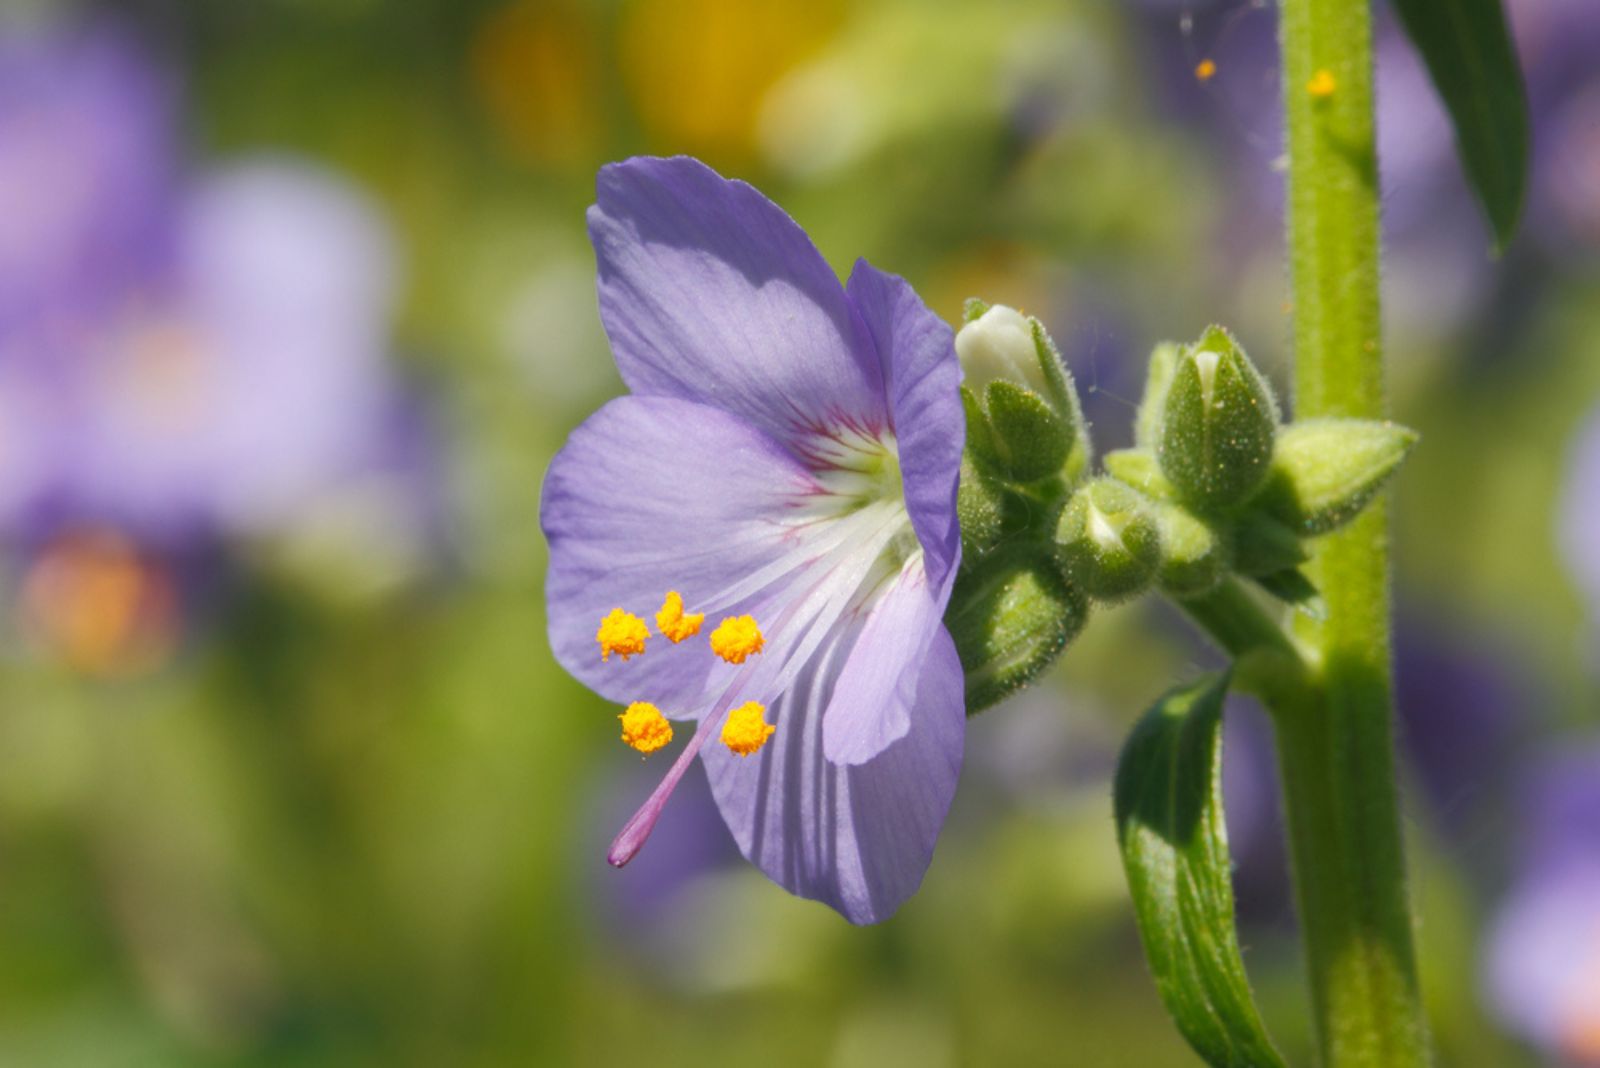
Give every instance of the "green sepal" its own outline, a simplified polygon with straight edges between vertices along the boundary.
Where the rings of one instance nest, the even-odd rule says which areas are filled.
[[[1062,466],[1061,474],[1070,484],[1078,481],[1086,472],[1092,459],[1092,445],[1075,382],[1052,338],[1037,318],[1029,317],[1036,355],[1049,393],[1049,401],[1069,428],[1073,441],[1069,454]]]
[[[1309,556],[1295,531],[1270,516],[1250,508],[1239,515],[1232,529],[1232,568],[1239,574],[1250,576],[1270,574],[1294,568],[1308,560]]]
[[[1264,590],[1277,599],[1294,607],[1311,618],[1320,621],[1326,618],[1326,605],[1317,587],[1299,568],[1289,568],[1281,571],[1255,577],[1254,581]]]
[[[1020,384],[998,380],[989,383],[985,391],[985,404],[996,471],[1004,478],[1020,483],[1029,483],[1060,474],[1073,448],[1074,430],[1046,400]]]
[[[1347,419],[1322,419],[1295,423],[1280,431],[1267,481],[1250,505],[1305,536],[1324,534],[1350,521],[1379,493],[1419,439],[1413,430],[1388,422]]]
[[[962,324],[970,323],[981,317],[991,307],[988,303],[977,297],[970,297],[964,303],[962,315]]]
[[[1160,555],[1157,582],[1164,591],[1176,597],[1191,597],[1205,593],[1216,587],[1228,573],[1229,555],[1226,543],[1213,527],[1180,507],[1163,501],[1156,501],[1150,506],[1159,531]]]
[[[1114,808],[1119,843],[1145,954],[1162,1000],[1189,1044],[1211,1066],[1234,1068],[1283,1068],[1284,1062],[1272,1044],[1252,996],[1237,939],[1221,781],[1221,721],[1228,676],[1221,673],[1168,692],[1142,718],[1130,736],[1119,759],[1114,788]]]
[[[970,459],[977,463],[981,469],[991,473],[998,472],[1002,463],[1002,459],[993,441],[986,412],[973,391],[967,385],[961,385],[960,392],[966,424],[966,436],[964,459]]]
[[[959,573],[944,621],[956,645],[965,676],[967,714],[972,716],[1032,682],[1060,655],[1088,618],[1088,601],[1064,581],[1054,566],[1048,546],[1036,543],[1017,545],[1003,545]]]
[[[1168,391],[1182,351],[1182,346],[1174,342],[1161,342],[1154,348],[1150,357],[1143,395],[1135,417],[1135,442],[1141,448],[1153,450],[1159,445],[1161,423]]]
[[[1150,584],[1161,562],[1160,534],[1148,501],[1132,488],[1114,479],[1102,477],[1089,481],[1070,498],[1057,523],[1055,535],[1055,557],[1068,581],[1096,600],[1115,601],[1133,595]]]
[[[1003,536],[1007,502],[1004,489],[991,478],[980,471],[968,456],[964,455],[960,470],[957,499],[957,511],[964,559],[972,560],[988,552]]]
[[[1269,386],[1228,332],[1214,325],[1180,355],[1163,404],[1156,449],[1160,468],[1186,498],[1205,510],[1224,508],[1246,501],[1267,476],[1278,426],[1278,408]]]
[[[1162,473],[1153,451],[1145,448],[1116,450],[1106,453],[1102,459],[1103,465],[1109,474],[1133,487],[1149,497],[1164,500],[1175,500],[1178,496],[1177,488]]]

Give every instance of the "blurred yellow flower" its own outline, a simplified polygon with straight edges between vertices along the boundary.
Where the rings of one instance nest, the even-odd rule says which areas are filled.
[[[621,30],[621,67],[627,88],[645,128],[651,149],[694,154],[718,163],[745,159],[753,153],[757,119],[766,92],[788,71],[829,41],[840,22],[840,0],[634,0],[626,9]]]
[[[474,89],[501,139],[516,156],[532,164],[587,165],[598,151],[600,126],[597,48],[592,22],[567,4],[519,0],[491,12],[478,27],[468,60]]]

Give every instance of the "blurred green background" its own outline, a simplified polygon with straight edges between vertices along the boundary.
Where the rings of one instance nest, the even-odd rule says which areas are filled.
[[[1110,826],[1109,776],[1122,735],[1147,702],[1213,656],[1155,601],[1099,614],[1047,685],[971,722],[963,784],[923,890],[891,922],[866,930],[784,894],[738,860],[696,770],[637,863],[612,872],[604,848],[659,771],[617,743],[614,711],[563,674],[545,642],[537,492],[547,462],[573,426],[620,389],[598,321],[584,217],[599,164],[637,153],[689,153],[757,185],[792,213],[841,271],[859,254],[907,278],[949,320],[971,295],[1019,306],[1047,321],[1077,374],[1102,449],[1124,442],[1149,347],[1223,321],[1282,383],[1288,357],[1272,10],[1264,5],[1062,0],[977,5],[903,0],[405,0],[151,1],[99,6],[22,5],[0,22],[6,58],[62,34],[105,33],[169,86],[174,195],[241,161],[291,161],[349,189],[390,232],[398,278],[384,358],[425,427],[417,494],[430,527],[421,549],[389,552],[397,525],[328,526],[326,512],[294,511],[269,529],[192,523],[179,537],[147,537],[106,509],[61,507],[5,531],[0,673],[0,1064],[25,1066],[477,1064],[1177,1065],[1195,1063],[1166,1020],[1142,963]],[[1450,155],[1448,128],[1381,12],[1386,159],[1387,315],[1395,414],[1424,437],[1397,485],[1396,556],[1409,827],[1428,998],[1444,1065],[1586,1064],[1600,1046],[1528,1033],[1492,1002],[1483,935],[1516,879],[1518,762],[1600,731],[1591,607],[1558,548],[1558,516],[1574,482],[1600,475],[1567,462],[1574,436],[1600,399],[1600,125],[1600,75],[1532,85],[1539,150],[1525,233],[1498,262]],[[1240,705],[1227,752],[1245,955],[1273,1032],[1294,1063],[1308,1063],[1308,1027],[1260,714]],[[1555,0],[1518,0],[1511,10],[1530,69],[1588,31],[1600,11]],[[28,339],[0,319],[0,359]]]

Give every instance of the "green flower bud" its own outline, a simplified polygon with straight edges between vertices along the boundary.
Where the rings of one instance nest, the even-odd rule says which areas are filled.
[[[1089,440],[1074,386],[1050,338],[1039,322],[1003,305],[988,306],[975,299],[967,301],[966,322],[956,336],[956,347],[965,372],[965,387],[974,402],[968,408],[969,428],[976,408],[986,420],[985,433],[973,434],[973,452],[979,463],[1004,480],[1022,483],[1057,477],[1074,483],[1088,466]]]
[[[1327,533],[1354,518],[1377,495],[1417,442],[1417,433],[1393,423],[1350,419],[1321,419],[1292,424],[1280,432],[1266,483],[1251,505],[1305,536]]]
[[[1153,578],[1161,561],[1159,532],[1147,500],[1128,486],[1111,478],[1098,478],[1086,484],[1067,502],[1056,527],[1056,560],[1070,583],[1097,599],[1111,601],[1130,596],[1145,587]]]
[[[1176,487],[1162,474],[1154,453],[1144,448],[1115,450],[1106,454],[1101,460],[1108,473],[1149,497],[1166,500],[1176,499],[1178,495]]]
[[[976,714],[1036,679],[1061,653],[1087,620],[1088,604],[1084,596],[1064,582],[1052,563],[1047,545],[1025,544],[1001,547],[959,574],[944,621],[954,641],[963,667],[968,715]]]
[[[1296,568],[1309,558],[1296,532],[1270,516],[1250,508],[1239,517],[1233,529],[1233,568],[1240,574],[1250,576],[1264,576]]]
[[[1243,502],[1263,483],[1271,461],[1278,421],[1276,404],[1266,382],[1227,332],[1214,326],[1180,356],[1165,399],[1156,452],[1163,473],[1191,500],[1205,509],[1222,508]]]
[[[1176,505],[1158,501],[1151,505],[1159,533],[1161,557],[1157,580],[1163,590],[1177,597],[1195,596],[1211,590],[1225,577],[1228,569],[1228,551],[1223,540],[1212,527]]]

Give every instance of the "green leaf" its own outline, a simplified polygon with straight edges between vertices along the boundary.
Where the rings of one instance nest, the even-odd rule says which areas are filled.
[[[1396,0],[1395,5],[1405,31],[1424,59],[1433,82],[1451,116],[1463,165],[1494,231],[1497,247],[1503,250],[1515,231],[1524,195],[1529,139],[1527,108],[1520,69],[1500,0]]]
[[[1284,1063],[1271,1043],[1252,998],[1237,941],[1221,789],[1221,712],[1229,678],[1225,672],[1167,692],[1141,720],[1124,746],[1116,774],[1114,799],[1119,840],[1142,941],[1160,996],[1186,1039],[1209,1065],[1239,1068],[1283,1068]]]

